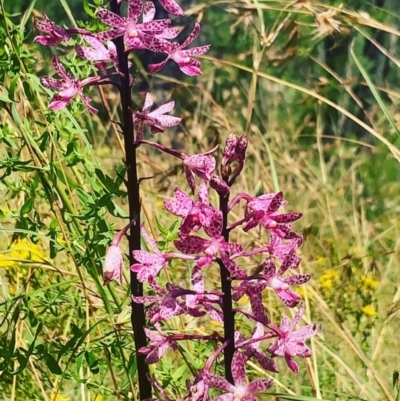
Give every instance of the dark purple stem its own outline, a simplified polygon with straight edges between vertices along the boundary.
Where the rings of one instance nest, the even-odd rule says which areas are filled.
[[[130,266],[135,263],[132,252],[140,249],[140,240],[141,236],[140,229],[140,202],[139,185],[137,173],[136,148],[134,144],[134,130],[132,114],[131,86],[128,62],[128,57],[125,49],[123,37],[119,37],[114,40],[117,50],[118,63],[121,72],[120,79],[120,93],[122,108],[122,125],[126,158],[125,162],[127,169],[127,187],[129,208],[130,222],[136,217],[136,224],[130,227],[129,246],[129,250]],[[147,339],[144,331],[145,323],[145,318],[144,305],[131,302],[131,319],[134,335],[135,349],[138,350],[143,347],[147,346]],[[142,400],[151,398],[152,394],[151,382],[148,379],[149,368],[145,362],[145,355],[136,352],[139,392],[139,398]],[[131,271],[130,274],[130,285],[132,296],[143,296],[143,287],[137,278],[137,274]],[[116,0],[110,2],[112,12],[121,15],[120,10],[120,6]]]
[[[234,384],[231,367],[233,356],[235,349],[235,332],[234,315],[232,299],[232,284],[230,274],[229,272],[220,258],[218,258],[218,262],[220,269],[221,288],[223,293],[222,302],[224,321],[224,339],[227,343],[227,345],[224,349],[224,355],[225,377],[230,383]],[[220,208],[223,218],[223,227],[222,234],[226,242],[229,242],[229,230],[227,229],[228,221],[228,210],[229,194],[219,194],[220,204]]]

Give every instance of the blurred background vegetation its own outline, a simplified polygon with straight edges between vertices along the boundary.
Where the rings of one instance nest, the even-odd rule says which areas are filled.
[[[212,43],[211,51],[203,58],[203,75],[196,80],[182,76],[173,64],[154,77],[146,73],[146,65],[158,57],[145,52],[135,55],[135,68],[138,86],[132,97],[140,109],[145,91],[150,90],[161,103],[172,97],[176,102],[174,114],[184,117],[182,125],[159,136],[162,141],[184,148],[188,153],[207,149],[224,141],[230,130],[248,133],[250,141],[246,171],[234,191],[247,191],[253,195],[280,189],[290,201],[290,209],[305,213],[296,227],[304,236],[302,271],[313,274],[312,283],[300,290],[307,305],[306,321],[317,321],[322,327],[321,335],[312,343],[313,357],[302,364],[302,373],[295,376],[282,367],[282,373],[274,376],[275,390],[336,400],[397,400],[393,373],[400,369],[398,328],[400,324],[399,248],[400,176],[400,87],[400,19],[398,0],[299,1],[245,0],[182,1],[187,16],[176,21],[184,38],[198,20],[203,30],[196,44]],[[60,54],[76,75],[84,76],[91,70],[85,62],[70,55],[66,45],[58,49],[43,48],[32,42],[37,32],[32,21],[43,11],[59,24],[98,27],[90,16],[103,1],[75,0],[0,0],[0,151],[0,234],[0,392],[8,400],[94,400],[135,399],[135,357],[130,336],[128,286],[101,289],[100,276],[102,261],[114,229],[122,227],[126,208],[125,194],[120,174],[124,172],[118,129],[111,121],[118,120],[118,96],[110,87],[89,92],[100,110],[98,116],[88,116],[77,101],[60,114],[46,111],[50,95],[39,85],[37,76],[52,75],[51,54]],[[146,218],[157,238],[169,242],[155,217],[167,227],[174,222],[168,215],[159,215],[163,199],[170,197],[175,186],[184,182],[179,166],[171,166],[171,159],[141,148],[140,159],[141,176],[156,176],[141,187]],[[179,370],[172,357],[154,372],[160,380],[171,388],[171,396],[183,395],[188,370]],[[211,345],[199,344],[185,354],[198,356],[187,360],[193,370],[199,369]],[[287,311],[272,296],[265,299],[274,320]],[[248,245],[266,242],[261,231],[244,237]],[[192,330],[221,330],[211,322],[192,323]],[[179,329],[182,321],[171,319],[171,329]],[[186,275],[180,266],[174,267],[184,280]],[[253,367],[257,376],[270,375]]]

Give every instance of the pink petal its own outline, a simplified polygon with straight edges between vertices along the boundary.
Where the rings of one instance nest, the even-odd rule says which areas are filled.
[[[236,390],[234,386],[225,379],[225,378],[211,374],[212,373],[205,372],[205,376],[204,379],[206,384],[218,390],[232,393]]]
[[[305,308],[304,302],[300,307],[298,311],[296,313],[291,323],[290,324],[289,329],[290,331],[294,329],[294,328],[299,322],[304,312]]]
[[[178,250],[186,254],[197,254],[203,252],[209,246],[210,242],[211,241],[195,236],[188,236],[183,239],[173,241]]]
[[[172,39],[176,38],[179,34],[181,32],[177,29],[173,28],[165,28],[161,33],[157,35],[158,37],[166,39]]]
[[[184,41],[180,47],[182,49],[183,49],[191,43],[197,38],[199,34],[201,29],[200,24],[197,23],[196,22],[193,30],[186,40]]]
[[[237,351],[234,354],[232,361],[231,370],[232,368],[232,374],[235,384],[236,387],[243,385],[244,385],[246,379],[245,368],[245,358],[244,356],[241,352]]]
[[[303,284],[307,282],[311,279],[311,275],[307,274],[305,275],[294,275],[284,279],[284,282],[290,285],[299,285]]]
[[[168,58],[165,59],[165,60],[159,63],[155,64],[149,64],[148,67],[149,72],[155,73],[158,72],[164,67],[168,60]]]
[[[122,283],[122,278],[123,256],[121,250],[118,245],[111,245],[106,255],[105,261],[103,267],[103,275],[104,285],[106,285],[111,281],[117,279],[121,285]]]
[[[143,31],[146,31],[147,33],[162,34],[165,29],[170,25],[171,21],[172,20],[166,19],[155,20],[143,23],[138,25],[138,28]]]
[[[189,186],[191,189],[193,194],[195,191],[195,182],[193,174],[191,170],[187,165],[183,164],[184,170],[185,175]]]
[[[62,98],[57,95],[54,95],[49,105],[49,110],[59,110],[65,107],[70,103],[71,99],[67,98],[69,99]]]
[[[141,13],[143,7],[142,0],[129,0],[128,5],[128,19],[130,23],[132,23],[136,24]]]
[[[144,114],[148,114],[150,110],[152,105],[153,105],[153,101],[152,96],[150,93],[146,93],[144,104],[142,109],[142,113]]]
[[[220,252],[221,256],[221,258],[226,268],[235,279],[238,279],[247,277],[246,273],[237,266],[236,263],[231,260],[224,252]]]
[[[36,36],[33,41],[36,43],[38,43],[45,46],[55,46],[61,43],[64,39],[65,38],[50,37],[40,36]]]
[[[173,0],[159,0],[160,3],[163,8],[169,13],[173,15],[179,16],[183,16],[185,14],[184,13],[181,7]]]
[[[181,51],[183,52],[181,53],[185,56],[194,56],[201,55],[205,53],[210,49],[211,45],[206,45],[202,46],[196,47],[189,49]]]
[[[44,77],[40,78],[41,85],[43,86],[50,89],[60,90],[62,88],[63,82],[60,80],[55,79],[51,77]]]
[[[92,106],[91,105],[91,98],[86,95],[82,94],[80,95],[84,104],[88,111],[92,113],[93,114],[97,114],[98,112],[98,110]]]
[[[165,114],[173,110],[175,103],[174,101],[170,101],[170,102],[164,104],[160,106],[154,110],[150,113],[148,114],[154,117],[159,116],[163,114]]]
[[[290,223],[296,221],[302,217],[302,213],[292,212],[291,213],[281,214],[271,217],[274,220],[279,223]]]
[[[294,373],[298,373],[299,371],[299,367],[298,365],[293,359],[290,355],[285,354],[285,360],[288,366]]]
[[[283,198],[283,194],[282,192],[278,192],[271,201],[267,210],[268,213],[274,212],[278,210],[282,203]]]
[[[142,264],[146,264],[163,263],[164,258],[158,254],[153,254],[149,252],[142,250],[137,250],[133,251],[133,256],[142,266]]]
[[[198,193],[198,198],[201,203],[208,204],[208,187],[206,182],[204,181],[202,181],[199,186]]]
[[[265,391],[271,388],[273,384],[273,380],[271,379],[258,379],[260,380],[255,380],[250,383],[247,388],[247,390],[251,393]]]
[[[205,232],[211,237],[215,237],[221,235],[222,227],[223,223],[222,212],[218,210],[214,209],[215,210],[211,210],[212,217],[211,221],[209,221],[207,226],[204,227]]]
[[[100,8],[98,12],[98,15],[101,20],[101,21],[110,26],[116,28],[125,28],[126,23],[123,18],[114,13],[109,10],[104,8]]]
[[[96,38],[102,42],[105,42],[109,40],[114,39],[118,37],[123,36],[124,32],[124,29],[118,28],[114,28],[109,30],[96,33],[94,36]]]
[[[223,152],[222,163],[222,165],[225,165],[231,161],[235,155],[235,149],[237,141],[237,138],[234,132],[231,132],[228,136],[226,140]]]
[[[65,69],[57,56],[53,56],[52,61],[54,67],[59,76],[68,82],[71,81],[71,77],[67,74]]]
[[[147,1],[144,6],[143,15],[143,22],[148,22],[154,19],[155,14],[156,10],[153,2],[149,1]]]
[[[162,127],[171,127],[179,125],[181,123],[182,119],[178,117],[166,115],[161,115],[163,116],[158,116],[157,119],[159,123]]]
[[[202,73],[199,67],[195,66],[179,66],[181,71],[188,76],[198,76],[202,74]]]
[[[158,249],[156,241],[151,237],[150,236],[146,230],[144,224],[142,224],[141,227],[141,234],[145,241],[151,248],[155,253],[161,254],[160,250]]]
[[[193,207],[193,202],[189,196],[184,192],[178,188],[175,188],[174,192],[175,198],[176,196],[177,201],[169,200],[164,201],[164,204],[168,211],[173,214],[185,218]]]
[[[294,292],[287,289],[286,290],[280,289],[275,289],[275,291],[280,299],[284,304],[285,305],[289,307],[294,307],[299,303],[301,299],[300,295]]]

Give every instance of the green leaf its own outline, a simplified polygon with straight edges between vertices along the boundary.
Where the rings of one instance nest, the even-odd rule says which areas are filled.
[[[99,367],[99,363],[94,353],[90,351],[86,351],[85,354],[85,358],[91,372],[91,373],[95,374],[99,373],[100,369]]]
[[[183,373],[187,370],[187,368],[186,364],[182,364],[180,367],[171,373],[171,378],[172,376],[173,381],[178,381],[183,377]]]
[[[29,198],[24,204],[21,209],[20,214],[22,216],[32,211],[34,204],[34,198]]]
[[[8,92],[6,88],[2,86],[0,86],[0,101],[8,103],[15,103],[9,97]]]
[[[378,104],[380,108],[396,134],[400,137],[400,131],[392,115],[391,110],[390,112],[382,99],[365,68],[364,68],[354,51],[354,40],[351,46],[350,52],[357,66],[365,80],[370,90]]]
[[[167,236],[169,232],[168,228],[161,223],[156,216],[156,224],[159,231],[165,236]]]
[[[49,368],[50,372],[56,375],[60,375],[63,373],[61,368],[55,358],[49,353],[47,353],[44,358],[46,365]]]

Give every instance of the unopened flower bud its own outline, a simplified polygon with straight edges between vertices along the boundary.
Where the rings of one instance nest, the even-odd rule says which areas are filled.
[[[135,216],[130,223],[121,230],[115,237],[109,249],[108,249],[103,267],[103,275],[104,285],[106,285],[110,282],[117,279],[119,283],[122,284],[123,255],[121,250],[119,244],[122,238],[127,232],[130,227],[136,223],[137,218]]]
[[[240,163],[244,162],[246,154],[246,152],[248,144],[248,140],[247,136],[243,133],[238,139],[236,143],[235,150],[235,156],[236,160]]]
[[[122,285],[122,278],[123,256],[120,247],[116,244],[112,244],[107,252],[103,268],[103,275],[104,285],[106,285],[113,280],[117,280]]]
[[[210,180],[209,183],[211,187],[221,194],[227,194],[230,192],[230,188],[228,184],[220,177],[215,175],[213,175]]]
[[[222,162],[221,163],[223,167],[231,162],[232,162],[235,157],[235,151],[237,144],[237,138],[234,132],[231,132],[228,136],[226,140],[225,145],[223,152]]]

